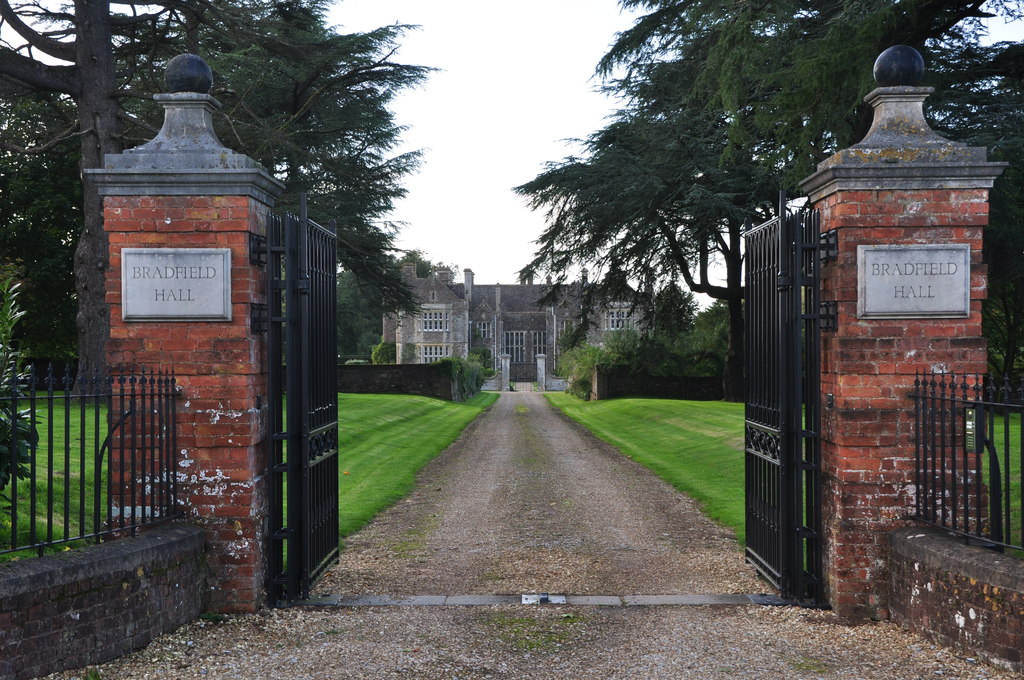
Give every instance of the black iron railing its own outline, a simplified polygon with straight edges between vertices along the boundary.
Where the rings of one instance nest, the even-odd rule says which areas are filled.
[[[1022,490],[1022,470],[1024,466],[1024,434],[1021,427],[1021,415],[1024,410],[1024,382],[1014,387],[1008,381],[976,376],[960,376],[949,374],[918,375],[912,396],[915,403],[915,451],[916,485],[915,516],[918,520],[980,541],[993,547],[1024,550],[1024,525],[1021,520],[1024,497]]]
[[[163,372],[110,376],[100,372],[56,375],[52,368],[43,377],[31,372],[0,387],[0,554],[15,553],[41,554],[55,547],[83,541],[97,542],[115,535],[132,535],[141,526],[169,520],[181,514],[177,503],[176,456],[175,377]]]

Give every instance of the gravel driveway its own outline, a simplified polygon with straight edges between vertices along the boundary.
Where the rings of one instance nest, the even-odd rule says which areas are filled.
[[[958,656],[888,624],[846,625],[829,612],[748,605],[692,606],[611,606],[491,605],[291,608],[214,622],[198,621],[134,654],[97,668],[103,679],[156,678],[802,678],[1011,678],[1016,676]],[[766,592],[766,587],[746,564],[732,534],[702,517],[694,503],[551,409],[538,393],[507,393],[422,473],[415,493],[348,540],[340,564],[321,581],[317,595],[441,596],[552,593],[576,595],[712,595]],[[81,671],[50,676],[54,678],[86,677]]]

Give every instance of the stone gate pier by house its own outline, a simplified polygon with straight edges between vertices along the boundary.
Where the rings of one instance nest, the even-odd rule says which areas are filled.
[[[982,259],[982,236],[988,220],[988,191],[1006,164],[986,161],[986,150],[950,141],[930,130],[921,109],[932,88],[917,86],[924,64],[903,71],[911,76],[893,80],[886,75],[900,51],[893,47],[875,63],[879,86],[864,99],[874,108],[874,123],[864,140],[827,158],[801,185],[821,214],[821,229],[835,240],[837,257],[822,269],[822,299],[836,304],[837,330],[821,334],[823,515],[826,577],[829,604],[840,614],[858,618],[888,618],[890,614],[889,585],[889,532],[905,526],[914,509],[914,417],[910,394],[917,374],[986,372],[986,344],[981,332],[981,305],[986,293],[986,271]]]

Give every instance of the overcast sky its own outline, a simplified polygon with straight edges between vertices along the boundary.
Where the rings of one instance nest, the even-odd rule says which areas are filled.
[[[529,262],[544,224],[543,214],[530,211],[511,188],[537,177],[546,162],[559,160],[576,150],[565,140],[584,137],[602,126],[615,101],[595,92],[594,68],[618,33],[632,26],[634,15],[620,13],[617,0],[520,0],[514,3],[484,2],[480,0],[340,0],[328,20],[350,33],[398,23],[421,26],[402,38],[399,61],[438,68],[422,88],[402,94],[393,105],[398,122],[409,127],[402,150],[424,149],[425,157],[420,172],[407,178],[408,197],[398,203],[390,219],[405,222],[398,241],[400,248],[423,250],[431,260],[474,270],[478,283],[515,283],[517,271]],[[992,27],[995,39],[1020,40],[1024,30],[1018,25]]]
[[[408,126],[403,150],[423,149],[426,153],[421,171],[405,180],[409,195],[398,204],[391,218],[406,222],[399,239],[400,248],[424,250],[431,260],[473,269],[478,283],[514,283],[517,271],[529,262],[544,222],[542,214],[531,212],[511,189],[536,177],[548,161],[559,160],[573,151],[564,140],[583,137],[602,126],[615,104],[595,91],[594,68],[618,32],[632,26],[631,16],[620,13],[616,0],[520,0],[514,3],[495,3],[478,0],[343,0],[333,9],[329,20],[347,31],[362,31],[395,23],[420,25],[402,40],[398,61],[438,68],[422,88],[403,94],[393,106],[398,122]]]

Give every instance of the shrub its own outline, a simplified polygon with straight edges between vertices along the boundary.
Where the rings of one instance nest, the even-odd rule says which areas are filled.
[[[567,383],[566,391],[582,399],[588,399],[592,390],[592,379],[595,367],[601,363],[606,363],[610,358],[607,352],[594,345],[584,344],[565,351],[558,360],[557,369],[558,374],[566,379]]]
[[[18,307],[17,298],[19,285],[10,278],[0,280],[0,499],[9,500],[1,492],[16,478],[27,478],[34,448],[38,442],[38,434],[28,412],[18,410],[19,381],[21,374],[20,360],[13,341],[14,327],[25,312]]]
[[[382,338],[380,342],[371,349],[371,362],[376,365],[385,364],[395,364],[397,359],[396,347],[396,343],[386,341]]]
[[[464,401],[476,395],[485,381],[483,367],[478,363],[474,361],[457,357],[449,357],[430,364],[452,379],[453,387],[453,401]]]
[[[493,367],[493,358],[491,350],[485,347],[480,347],[469,350],[468,359],[481,365],[483,369],[485,378],[489,378],[496,374],[496,370]]]

